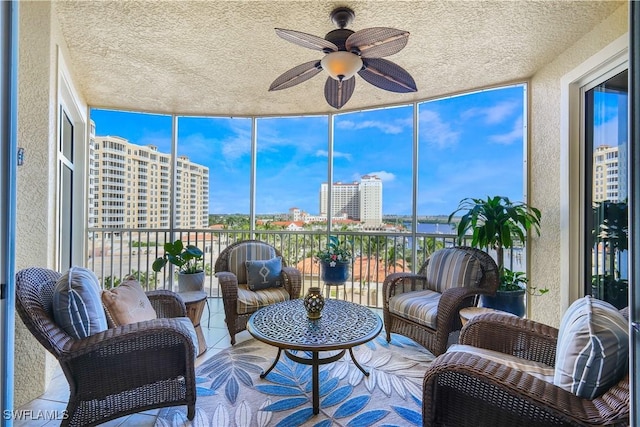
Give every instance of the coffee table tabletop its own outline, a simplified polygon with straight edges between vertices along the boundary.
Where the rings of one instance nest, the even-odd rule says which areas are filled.
[[[382,328],[381,317],[366,307],[346,301],[333,299],[326,299],[321,319],[309,320],[301,298],[271,305],[259,310],[250,317],[248,324],[249,333],[259,340],[278,347],[299,350],[326,351],[349,348],[369,341],[377,336]]]
[[[278,353],[272,365],[259,376],[264,379],[277,364],[283,350],[288,358],[299,363],[312,366],[312,388],[313,414],[319,414],[319,365],[335,362],[343,356],[348,349],[353,362],[365,376],[369,376],[368,372],[358,363],[353,354],[352,348],[372,340],[382,331],[382,320],[378,315],[366,307],[343,300],[326,299],[321,318],[314,320],[309,319],[301,299],[295,299],[267,306],[254,313],[248,321],[247,329],[252,336],[259,340],[278,348]],[[298,350],[311,353],[311,357],[303,357],[288,350]],[[318,353],[339,350],[337,354],[321,357]]]

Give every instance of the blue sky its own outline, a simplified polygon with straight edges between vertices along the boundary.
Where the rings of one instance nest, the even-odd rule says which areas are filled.
[[[523,200],[523,99],[524,86],[502,88],[422,103],[418,107],[418,215],[449,215],[463,198],[503,195],[518,201]],[[257,120],[257,139],[256,210],[258,214],[287,212],[290,207],[298,207],[312,214],[319,214],[319,184],[328,181],[328,116],[306,116],[301,117],[263,118]],[[333,181],[352,182],[367,174],[379,176],[383,182],[383,214],[411,215],[413,154],[413,105],[334,115]],[[251,163],[251,120],[246,118],[178,117],[178,154],[188,156],[192,161],[210,167],[210,213],[248,213]],[[96,136],[119,136],[139,145],[154,144],[163,152],[171,152],[171,117],[167,116],[99,110],[93,110],[91,116],[96,124]]]

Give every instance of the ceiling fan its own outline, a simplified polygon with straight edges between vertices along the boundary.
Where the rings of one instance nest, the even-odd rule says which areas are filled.
[[[349,100],[355,90],[355,74],[357,73],[366,81],[375,86],[384,90],[401,93],[418,91],[415,82],[409,73],[395,63],[382,58],[397,53],[405,47],[408,40],[409,32],[392,28],[378,27],[368,28],[355,32],[346,28],[356,16],[352,9],[341,7],[332,11],[330,15],[332,21],[338,28],[327,33],[324,38],[298,31],[276,28],[276,34],[285,40],[310,49],[322,51],[326,54],[322,59],[304,63],[287,71],[274,80],[268,91],[282,90],[304,82],[324,70],[329,74],[324,91],[327,102],[336,109],[342,108]]]

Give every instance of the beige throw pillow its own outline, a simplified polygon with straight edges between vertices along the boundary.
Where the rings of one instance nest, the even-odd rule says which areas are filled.
[[[136,280],[126,280],[117,287],[110,290],[104,290],[102,294],[102,301],[110,327],[115,327],[127,324],[134,323],[157,318],[157,315],[148,298],[141,286]]]

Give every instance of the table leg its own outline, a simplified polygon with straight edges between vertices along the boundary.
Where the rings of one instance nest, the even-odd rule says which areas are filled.
[[[278,348],[278,352],[275,360],[271,366],[266,370],[268,371],[264,371],[260,374],[260,378],[264,379],[273,369],[277,364],[277,363],[279,360],[282,350],[281,348]]]
[[[312,388],[313,410],[313,414],[316,415],[319,413],[319,356],[318,351],[312,351]]]
[[[352,348],[349,348],[349,352],[353,362],[356,366],[365,376],[369,376],[371,374],[367,371],[365,371],[365,370],[357,361],[353,353]]]

